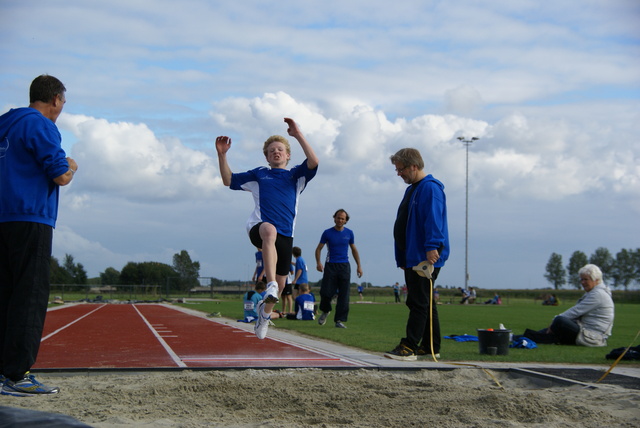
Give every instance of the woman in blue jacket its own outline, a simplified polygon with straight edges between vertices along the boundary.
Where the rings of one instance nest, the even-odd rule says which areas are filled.
[[[435,358],[439,357],[441,337],[437,310],[432,301],[433,282],[449,257],[449,244],[446,201],[443,184],[432,176],[424,173],[424,162],[418,150],[410,148],[404,148],[391,157],[391,162],[396,167],[396,172],[408,186],[399,207],[394,228],[395,255],[397,266],[404,270],[408,293],[406,304],[410,310],[406,328],[406,336],[395,349],[385,354],[385,357],[400,360],[416,360],[418,355],[431,355]],[[430,275],[421,270],[413,270],[424,262],[428,263]]]

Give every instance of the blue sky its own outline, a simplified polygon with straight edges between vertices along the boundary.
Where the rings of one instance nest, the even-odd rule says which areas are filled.
[[[557,1],[552,4],[529,1],[376,1],[270,2],[150,1],[29,0],[0,3],[0,109],[27,105],[29,84],[34,77],[45,72],[61,79],[67,87],[67,105],[57,124],[63,134],[65,150],[80,164],[74,184],[63,189],[59,219],[54,240],[54,255],[60,258],[70,252],[94,277],[110,266],[120,270],[128,261],[158,261],[171,264],[172,255],[185,248],[201,265],[201,275],[227,279],[249,279],[253,270],[253,251],[243,228],[253,206],[249,193],[233,192],[221,185],[213,143],[216,135],[229,135],[234,139],[228,162],[237,173],[264,164],[260,145],[270,134],[285,133],[284,116],[296,118],[321,160],[319,172],[302,196],[295,240],[310,267],[310,281],[318,280],[313,253],[323,230],[332,226],[332,213],[340,207],[349,211],[365,274],[362,280],[381,286],[403,280],[394,263],[391,230],[404,187],[387,158],[399,148],[413,146],[422,151],[429,172],[445,184],[448,201],[452,254],[437,283],[452,286],[464,285],[465,185],[465,150],[457,136],[481,138],[469,150],[469,269],[472,286],[506,288],[545,287],[544,268],[552,252],[562,254],[566,263],[574,250],[589,254],[604,246],[614,254],[624,248],[638,248],[640,203],[640,29],[640,5],[635,1]],[[294,143],[292,163],[302,161],[302,152]]]

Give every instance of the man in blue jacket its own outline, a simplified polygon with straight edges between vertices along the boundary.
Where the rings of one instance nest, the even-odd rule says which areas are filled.
[[[398,210],[394,228],[395,255],[397,266],[404,270],[405,280],[408,288],[407,305],[410,311],[406,329],[406,336],[394,350],[385,353],[385,357],[400,360],[416,360],[418,355],[431,355],[434,359],[439,357],[441,338],[437,309],[433,300],[433,283],[449,255],[449,244],[446,201],[443,184],[432,176],[424,172],[424,162],[418,150],[411,148],[403,148],[390,158],[396,172],[408,186]],[[425,271],[417,266],[424,262]]]
[[[53,230],[56,223],[58,211],[59,187],[70,183],[78,167],[74,160],[67,157],[61,146],[61,136],[55,124],[66,102],[64,85],[54,76],[42,75],[34,79],[30,87],[30,107],[13,109],[0,116],[0,373],[1,393],[5,395],[26,396],[57,393],[59,388],[46,386],[36,380],[29,372],[37,357],[46,314],[49,295],[49,277]]]

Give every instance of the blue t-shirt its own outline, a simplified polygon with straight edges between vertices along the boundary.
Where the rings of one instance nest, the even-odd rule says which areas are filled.
[[[311,292],[306,294],[301,294],[295,298],[295,305],[296,319],[301,320],[315,320],[315,313],[314,315],[315,308],[315,297]]]
[[[262,293],[251,291],[244,294],[243,301],[244,316],[247,320],[250,316],[254,319],[258,317],[256,310],[257,305],[263,298]],[[250,292],[252,294],[249,296]]]
[[[304,284],[308,283],[307,267],[305,262],[301,255],[300,257],[296,258],[295,269],[295,275],[297,275],[298,271],[302,271],[296,282],[296,284]]]
[[[308,168],[306,158],[303,163],[290,169],[276,169],[264,167],[259,167],[243,173],[233,173],[230,185],[231,190],[242,190],[252,192],[255,204],[255,208],[247,223],[247,231],[250,231],[253,226],[261,222],[267,222],[275,226],[279,234],[289,237],[293,237],[299,197],[306,185],[316,174],[317,168],[312,170]]]
[[[354,244],[354,234],[349,228],[344,227],[342,231],[338,231],[334,226],[324,231],[321,236],[320,243],[326,244],[328,249],[326,261],[328,263],[349,263],[348,254],[349,245]]]
[[[0,117],[0,222],[31,222],[40,223],[55,227],[58,211],[59,187],[53,180],[69,171],[69,165],[64,151],[61,146],[61,135],[55,124],[35,109],[27,107],[11,110]]]

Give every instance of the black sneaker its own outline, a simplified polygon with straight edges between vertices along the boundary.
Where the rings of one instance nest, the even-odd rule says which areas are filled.
[[[324,325],[326,322],[327,318],[330,313],[331,312],[323,312],[320,316],[318,320],[318,324],[320,325]]]
[[[428,350],[421,346],[416,350],[416,355],[419,356],[431,356],[431,354]],[[439,353],[435,353],[435,358],[440,358],[440,354]]]
[[[384,357],[397,360],[404,361],[413,361],[417,360],[416,353],[411,349],[402,343],[400,343],[395,349],[384,354]]]
[[[335,327],[338,328],[346,329],[347,328],[341,321],[337,321],[335,324]]]

